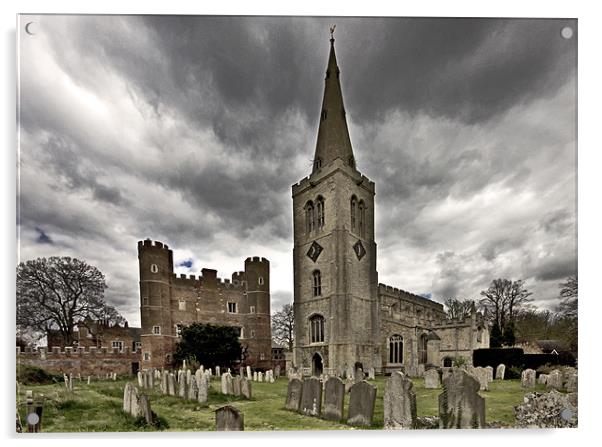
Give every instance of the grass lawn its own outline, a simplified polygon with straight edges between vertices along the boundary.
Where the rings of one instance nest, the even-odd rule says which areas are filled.
[[[177,397],[163,396],[158,389],[149,393],[152,409],[168,426],[166,431],[207,431],[214,430],[215,419],[214,410],[229,402],[244,412],[245,430],[303,430],[348,429],[348,426],[298,414],[284,409],[287,385],[287,378],[281,378],[274,384],[252,382],[253,399],[248,401],[241,398],[220,395],[220,381],[213,379],[207,405],[203,406],[195,402],[187,401]],[[25,390],[33,390],[35,396],[44,396],[42,432],[150,431],[130,416],[122,412],[123,389],[127,380],[97,380],[88,385],[85,380],[80,382],[74,379],[74,392],[69,394],[61,384],[31,386],[21,386],[19,401],[25,401]],[[513,406],[520,404],[526,391],[521,388],[519,380],[495,381],[490,384],[490,391],[479,392],[486,398],[486,422],[496,421],[504,425],[512,425],[514,418]],[[417,400],[418,416],[436,416],[438,412],[438,399],[441,389],[435,390],[425,389],[423,379],[413,379]],[[378,388],[373,428],[378,429],[383,427],[383,396],[386,378],[378,377],[373,383]],[[23,424],[25,419],[25,408],[20,404],[19,409]],[[543,385],[537,385],[533,391],[544,391]],[[348,395],[345,402],[347,408]]]

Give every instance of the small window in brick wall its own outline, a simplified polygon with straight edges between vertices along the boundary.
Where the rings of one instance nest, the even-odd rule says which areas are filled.
[[[123,341],[113,341],[112,344],[112,348],[118,348],[118,349],[120,352],[123,351]]]
[[[151,272],[154,273],[158,273],[158,266],[155,264],[151,264],[150,269]]]
[[[180,299],[179,302],[179,310],[181,311],[185,311],[186,309],[186,301],[182,299]]]
[[[260,353],[260,360],[265,360],[265,355],[264,353]]]
[[[150,353],[148,352],[144,352],[143,357],[143,358],[145,361],[149,361],[150,359]]]
[[[264,283],[264,278],[260,276],[259,278],[258,276],[258,283],[259,285],[263,285]]]
[[[162,334],[161,333],[161,329],[160,326],[153,326],[153,334],[158,335]]]
[[[228,313],[237,313],[237,303],[233,302],[229,302],[227,303],[228,307]]]
[[[250,306],[250,313],[254,314],[255,312],[255,306]]]

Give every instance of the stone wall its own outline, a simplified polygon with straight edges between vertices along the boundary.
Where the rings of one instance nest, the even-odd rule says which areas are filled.
[[[34,350],[27,348],[23,351],[16,347],[16,364],[33,366],[41,368],[51,373],[61,374],[66,373],[80,374],[84,376],[103,376],[110,372],[119,375],[131,375],[138,369],[141,353],[140,351],[133,352],[127,347],[121,352],[117,349],[96,348],[92,347],[87,350],[83,348],[73,349],[68,347],[63,350],[57,346],[48,351],[45,347]]]

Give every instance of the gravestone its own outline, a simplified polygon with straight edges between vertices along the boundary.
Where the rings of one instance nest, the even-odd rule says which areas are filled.
[[[217,377],[221,377],[221,373],[220,368],[221,367],[217,366],[215,368],[215,374]]]
[[[168,394],[168,378],[169,374],[167,370],[164,370],[161,375],[161,381],[160,388],[162,393],[164,394]]]
[[[441,387],[439,373],[437,369],[430,369],[424,372],[424,378],[425,388],[428,389],[437,389]]]
[[[167,383],[168,386],[167,391],[168,395],[172,396],[176,396],[176,381],[175,376],[173,373],[169,373]]]
[[[202,380],[204,380],[204,374],[202,369],[200,368],[198,369],[197,369],[194,375],[197,384],[197,388],[199,387]]]
[[[216,420],[216,431],[244,431],[244,414],[233,406],[227,405],[215,410]]]
[[[365,375],[362,368],[356,368],[354,372],[354,382],[357,383],[362,381],[365,379]]]
[[[222,394],[227,395],[232,395],[233,393],[233,387],[232,378],[231,374],[226,372],[226,373],[222,374],[221,381],[221,390]]]
[[[490,366],[486,366],[488,367],[483,368],[486,374],[487,381],[489,382],[493,382],[494,378],[494,371],[493,367]]]
[[[321,410],[321,400],[322,388],[320,380],[312,376],[311,378],[305,379],[303,383],[303,387],[301,399],[301,403],[299,411],[303,414],[314,416],[320,416]]]
[[[191,400],[196,401],[198,398],[198,387],[196,379],[194,376],[190,378],[190,383],[188,386],[187,400]]]
[[[253,374],[253,381],[257,382],[258,380],[258,375],[257,371],[254,371]]]
[[[138,386],[141,388],[145,387],[144,386],[144,382],[143,373],[140,371],[138,371],[137,376],[138,382]]]
[[[241,394],[241,376],[236,376],[232,378],[232,392],[234,396],[240,396]]]
[[[90,385],[91,383],[91,376],[88,375],[87,380],[87,385]]]
[[[354,426],[371,426],[374,413],[375,400],[377,388],[365,381],[357,382],[350,388],[350,395],[347,424]]]
[[[339,421],[343,418],[343,414],[345,390],[345,386],[341,379],[334,377],[329,377],[324,384],[324,402],[322,412],[322,417],[327,420],[335,421]]]
[[[131,413],[132,399],[132,390],[133,386],[130,382],[126,383],[124,388],[123,403],[123,411],[127,413]]]
[[[300,379],[294,378],[289,381],[287,389],[287,396],[285,406],[286,409],[290,410],[299,411],[301,403],[301,399],[304,383]]]
[[[369,367],[367,371],[368,376],[368,380],[375,380],[375,371],[374,367]]]
[[[483,428],[485,425],[485,399],[478,394],[480,387],[479,381],[471,375],[460,369],[455,369],[451,374],[443,383],[443,393],[439,395],[439,428],[451,429],[454,428]]]
[[[274,372],[276,378],[279,377],[280,377],[281,371],[281,367],[280,365],[276,365]]]
[[[251,399],[252,397],[252,389],[251,380],[250,380],[246,378],[242,378],[240,381],[240,389],[242,396],[243,396],[247,399]]]
[[[152,424],[153,420],[151,408],[150,404],[150,400],[147,395],[140,395],[137,388],[128,382],[125,386],[124,390],[123,407],[123,411],[130,414],[135,418],[142,416],[148,424]]]
[[[562,375],[561,371],[556,369],[556,370],[551,371],[548,376],[546,383],[546,388],[549,389],[553,389],[560,390],[562,387]]]
[[[531,388],[535,387],[536,372],[532,369],[526,369],[522,371],[521,376],[521,386],[524,388]]]
[[[569,393],[576,393],[578,390],[578,374],[575,372],[570,375],[567,380],[566,385],[566,391]]]
[[[505,365],[503,364],[499,364],[496,369],[495,378],[498,380],[504,380],[505,374]]]
[[[259,372],[258,375],[258,382],[263,382],[263,378],[264,376],[263,372]]]
[[[474,377],[478,380],[480,387],[480,391],[487,391],[488,389],[489,380],[488,379],[489,375],[486,369],[482,367],[478,367],[474,369]]]
[[[209,389],[209,376],[204,374],[200,381],[197,385],[198,386],[197,397],[197,401],[200,403],[206,403],[208,399]]]
[[[248,366],[246,367],[247,377],[248,380],[252,380],[252,375],[251,368],[252,367]]]
[[[401,372],[397,371],[392,373],[386,384],[383,402],[384,408],[384,429],[409,429],[416,428],[417,415],[416,396],[413,390],[413,382]],[[425,372],[433,371],[437,370],[430,370]]]
[[[346,366],[345,369],[345,378],[349,379],[349,378],[353,380],[355,376],[354,375],[354,368],[349,366]]]
[[[547,381],[548,377],[548,375],[546,374],[540,374],[537,378],[537,383],[540,384],[545,385]]]
[[[179,397],[184,398],[186,398],[187,392],[187,386],[185,372],[180,370],[179,372],[178,370],[178,393]]]

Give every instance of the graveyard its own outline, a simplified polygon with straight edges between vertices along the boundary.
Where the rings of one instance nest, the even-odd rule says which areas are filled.
[[[151,387],[140,387],[135,377],[131,377],[101,378],[81,379],[73,378],[70,391],[63,382],[49,385],[19,386],[17,402],[24,403],[27,391],[32,391],[35,400],[42,402],[43,410],[41,432],[110,432],[133,431],[212,431],[216,429],[216,409],[229,404],[244,413],[244,431],[363,429],[382,429],[384,425],[384,400],[386,377],[380,376],[365,382],[377,388],[372,426],[366,427],[351,427],[343,421],[329,420],[285,409],[289,379],[285,377],[277,377],[273,383],[253,381],[251,399],[222,393],[222,382],[216,375],[209,379],[206,403],[162,392],[160,380],[155,380]],[[488,384],[488,390],[478,391],[485,400],[486,427],[512,427],[515,420],[514,406],[524,403],[524,396],[535,391],[544,393],[548,391],[544,383],[537,382],[527,389],[521,386],[521,380],[494,380]],[[416,396],[417,417],[422,420],[434,419],[438,414],[438,397],[442,392],[442,388],[426,388],[424,378],[412,378],[413,390]],[[136,418],[124,412],[124,390],[128,383],[138,388],[140,393],[147,396],[156,419],[154,425],[145,424],[142,417]],[[348,415],[350,399],[347,391],[344,401],[343,415]],[[25,405],[18,405],[21,421],[25,421]]]

